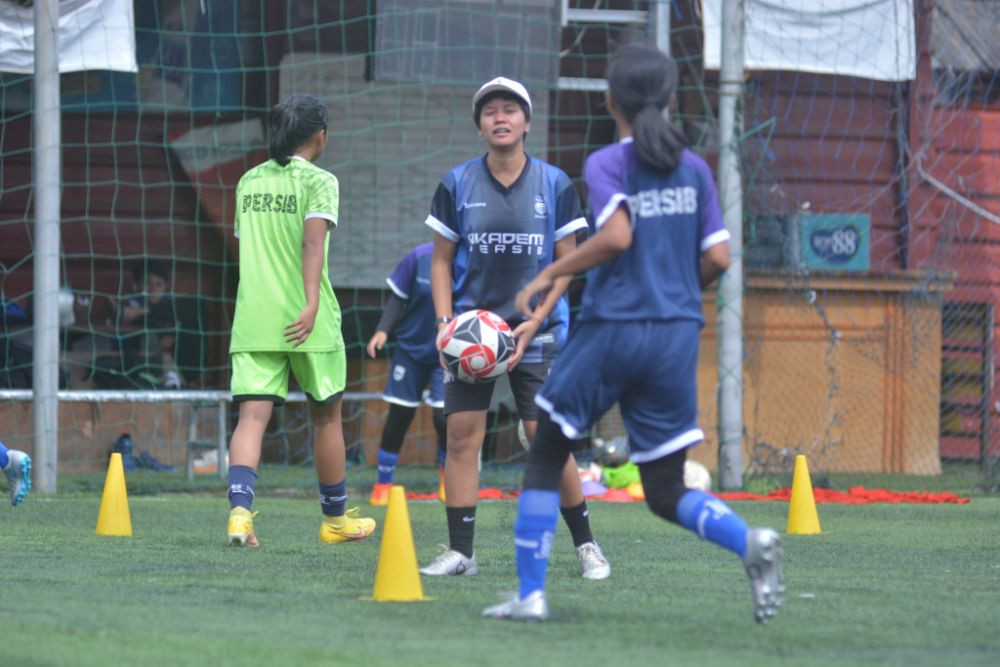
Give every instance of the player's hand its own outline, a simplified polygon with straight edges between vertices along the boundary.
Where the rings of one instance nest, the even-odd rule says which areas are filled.
[[[541,301],[544,297],[545,293],[552,288],[554,281],[546,276],[543,271],[523,287],[517,294],[515,298],[515,306],[518,312],[528,317],[532,315],[535,306],[534,299],[537,295]]]
[[[315,324],[315,320],[318,310],[318,305],[311,306],[307,305],[301,312],[295,321],[285,326],[284,335],[286,343],[290,343],[293,347],[297,347],[306,342],[313,329]]]
[[[388,335],[387,332],[381,331],[377,331],[368,342],[367,349],[368,354],[373,360],[376,356],[376,351],[382,350],[387,340]]]
[[[442,369],[446,372],[450,372],[444,357],[440,352],[442,341],[445,337],[445,331],[449,328],[447,324],[439,324],[435,342],[436,349],[439,350],[439,362]]]
[[[542,323],[537,318],[531,317],[523,322],[514,329],[511,335],[515,339],[516,343],[515,350],[508,363],[508,371],[513,370],[521,360],[525,352],[537,333]]]

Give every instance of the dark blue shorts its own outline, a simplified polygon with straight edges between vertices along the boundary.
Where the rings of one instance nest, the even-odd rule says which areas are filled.
[[[546,411],[567,437],[574,439],[585,436],[594,423],[617,401],[629,436],[630,458],[637,463],[655,460],[704,440],[704,434],[698,426],[696,379],[701,324],[690,320],[647,322],[582,322],[573,330],[565,348],[556,360],[547,380],[536,398],[537,406]]]
[[[428,364],[419,362],[403,350],[397,347],[393,354],[390,366],[388,383],[382,397],[387,402],[409,407],[418,407],[422,401],[435,408],[444,408],[443,371],[439,364]]]

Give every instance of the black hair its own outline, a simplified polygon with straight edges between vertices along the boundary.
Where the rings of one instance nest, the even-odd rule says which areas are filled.
[[[325,106],[315,97],[305,94],[294,94],[271,109],[268,116],[269,140],[269,156],[282,166],[287,165],[292,154],[309,140],[317,131],[327,129],[328,114]]]
[[[610,64],[607,77],[610,95],[631,126],[636,156],[641,166],[652,171],[671,172],[676,168],[685,145],[685,139],[681,131],[663,117],[662,112],[669,103],[678,83],[678,75],[676,65],[672,59],[654,46],[641,43],[632,43],[622,47]]]
[[[501,99],[518,103],[524,113],[526,121],[530,121],[531,117],[531,111],[526,101],[514,93],[502,90],[497,90],[486,95],[476,103],[473,116],[476,127],[480,127],[480,118],[483,107],[489,102],[495,99]]]
[[[156,276],[168,281],[170,280],[170,272],[167,266],[163,262],[153,259],[135,262],[131,268],[131,272],[134,282],[141,283],[150,275]]]

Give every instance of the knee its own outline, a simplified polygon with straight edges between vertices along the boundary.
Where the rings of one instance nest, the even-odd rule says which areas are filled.
[[[677,506],[681,498],[687,490],[683,483],[683,478],[665,480],[657,484],[645,485],[643,490],[647,505],[653,513],[673,523],[678,523],[677,514]]]
[[[447,432],[447,451],[449,457],[453,457],[459,460],[466,458],[476,458],[480,447],[482,443],[482,435],[477,429],[471,428],[457,428],[450,426]]]

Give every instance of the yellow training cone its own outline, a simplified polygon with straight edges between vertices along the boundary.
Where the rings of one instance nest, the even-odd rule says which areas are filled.
[[[132,529],[127,497],[122,457],[120,453],[112,453],[107,473],[96,529],[97,535],[114,536],[132,536]]]
[[[822,532],[816,508],[814,495],[805,455],[796,455],[787,527],[787,534],[818,534]]]
[[[395,484],[390,491],[378,561],[373,594],[373,599],[379,601],[418,601],[426,599],[423,594],[418,568],[404,488]]]

